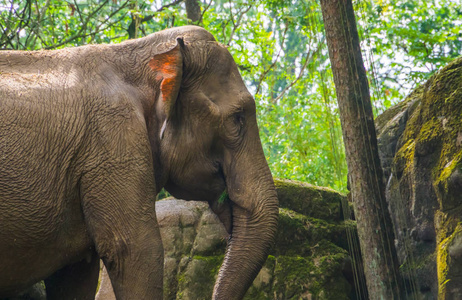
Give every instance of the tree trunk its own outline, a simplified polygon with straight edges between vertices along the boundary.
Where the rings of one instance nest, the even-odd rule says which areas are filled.
[[[394,244],[394,234],[387,204],[385,199],[383,175],[377,149],[377,142],[368,84],[360,48],[354,13],[351,0],[321,0],[321,5],[327,40],[338,102],[348,168],[350,185],[357,223],[361,249],[363,254],[366,282],[371,299],[400,299],[403,295],[402,283],[398,269],[398,261]]]
[[[187,18],[191,20],[192,22],[196,22],[201,20],[201,9],[199,4],[199,0],[186,0],[186,4]]]

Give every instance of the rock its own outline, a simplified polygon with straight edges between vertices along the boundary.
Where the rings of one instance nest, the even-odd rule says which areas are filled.
[[[101,264],[101,268],[99,282],[99,287],[98,292],[95,299],[96,300],[100,299],[101,300],[115,300],[115,296],[112,287],[108,274],[102,263]]]
[[[446,279],[447,281],[440,284],[441,289],[439,294],[441,295],[443,299],[460,299],[462,294],[462,286],[460,283],[460,278],[462,278],[462,223],[459,223],[454,232],[454,233],[440,243],[438,250],[439,276]]]
[[[277,180],[276,185],[281,204],[278,230],[275,244],[265,264],[247,293],[244,299],[351,299],[355,297],[351,260],[348,254],[347,230],[352,235],[356,234],[355,223],[351,221],[343,222],[341,211],[341,203],[346,197],[328,188],[321,188],[299,182]],[[227,233],[215,214],[210,210],[206,202],[169,199],[156,202],[156,208],[165,250],[164,275],[164,299],[211,299],[214,282],[223,259],[226,247]],[[101,293],[111,288],[106,273],[102,273],[101,287],[96,299],[101,300],[114,300],[114,296]]]
[[[462,299],[461,289],[462,283],[458,227],[462,219],[462,161],[462,59],[460,57],[438,72],[400,104],[388,110],[376,120],[380,156],[387,182],[386,195],[393,221],[402,273],[407,283],[410,294],[423,299]]]
[[[338,192],[326,187],[318,187],[308,183],[288,180],[281,180],[275,179],[275,185],[278,195],[279,203],[280,207],[289,208],[301,214],[314,218],[335,221],[343,220],[343,213],[341,209],[341,203],[342,197]]]

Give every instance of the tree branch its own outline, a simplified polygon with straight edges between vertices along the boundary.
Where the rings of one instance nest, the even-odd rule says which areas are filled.
[[[54,45],[45,47],[45,49],[51,49],[59,47],[66,44],[75,39],[88,36],[88,34],[83,34],[87,29],[88,24],[89,20],[93,17],[107,4],[109,0],[105,0],[104,2],[97,7],[94,11],[89,14],[83,23],[81,28],[80,28],[79,32],[72,36]],[[120,7],[119,10],[121,9]]]
[[[252,7],[250,4],[245,10],[240,9],[239,12],[238,18],[236,22],[234,22],[234,18],[231,12],[231,21],[233,24],[233,28],[228,41],[227,44],[227,46],[229,46],[232,40],[237,29],[240,25],[240,23],[244,14],[248,12]],[[232,12],[232,7],[230,7],[230,11]],[[231,6],[231,2],[230,0],[230,4]]]
[[[127,30],[128,34],[129,34],[129,38],[135,38],[135,32],[137,27],[142,23],[150,21],[155,17],[156,13],[160,12],[164,10],[169,7],[177,5],[186,0],[176,0],[168,4],[163,5],[158,9],[157,9],[155,13],[147,16],[145,16],[142,18],[136,18],[138,17],[132,15],[132,21],[129,26]]]
[[[203,17],[208,9],[209,9],[213,0],[210,0],[206,7],[204,9],[198,22],[196,23],[198,24],[202,23]]]
[[[31,19],[31,4],[32,6],[31,0],[27,0],[25,6],[20,13],[13,7],[15,1],[11,1],[11,5],[8,19],[11,20],[11,16],[13,15],[20,21],[15,25],[14,29],[5,28],[2,26],[3,35],[6,37],[6,41],[1,44],[3,45],[10,44],[14,49],[14,45],[12,42],[16,37],[17,41],[17,44],[20,45],[19,35],[21,30],[25,27],[27,27]],[[26,18],[26,14],[29,16]]]
[[[256,95],[260,92],[261,84],[264,79],[268,73],[276,64],[279,58],[282,51],[286,36],[286,34],[288,30],[288,26],[286,26],[286,28],[284,30],[283,37],[281,43],[280,48],[277,55],[275,59],[269,67],[260,75],[258,84],[257,89],[255,95]]]
[[[161,6],[158,10],[157,8],[156,13],[160,12],[172,6],[174,6],[184,1],[185,0],[176,0],[168,4]],[[140,23],[146,22],[152,20],[154,18],[155,14],[153,14],[142,18],[140,21]]]
[[[130,0],[125,1],[119,8],[111,13],[106,20],[97,25],[93,31],[89,33],[85,33],[89,20],[100,10],[101,10],[104,5],[109,1],[107,0],[102,4],[94,11],[88,15],[84,22],[84,24],[78,33],[77,33],[65,40],[55,44],[45,47],[45,49],[53,49],[59,47],[79,38],[84,38],[98,33],[105,30],[114,24],[116,24],[121,21],[122,18],[125,17],[125,14],[120,18],[112,22],[108,22],[111,18],[122,10],[130,3]],[[104,28],[103,25],[107,25]]]
[[[321,49],[321,46],[324,42],[325,38],[323,36],[323,38],[318,44],[318,46],[316,50],[312,52],[308,52],[306,55],[306,58],[304,63],[298,75],[290,84],[285,87],[282,91],[276,98],[272,99],[273,102],[276,102],[283,97],[286,92],[297,82],[298,82],[303,75],[305,69],[309,62],[313,59],[314,55],[319,53]]]

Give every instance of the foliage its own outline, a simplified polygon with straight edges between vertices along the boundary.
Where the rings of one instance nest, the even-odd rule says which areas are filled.
[[[334,89],[318,1],[247,0],[230,1],[220,0],[110,0],[0,0],[0,49],[52,49],[91,43],[115,43],[170,27],[190,24],[185,7],[185,1],[194,1],[200,4],[202,17],[195,24],[202,26],[213,33],[219,42],[229,47],[251,92],[255,95],[258,108],[260,133],[266,155],[274,176],[305,181],[319,185],[329,186],[342,191],[346,190],[346,166]],[[363,48],[370,77],[373,99],[378,112],[398,101],[415,85],[419,83],[447,61],[460,53],[462,45],[460,16],[462,10],[450,0],[430,1],[375,0],[355,3],[361,32],[363,36]]]
[[[462,48],[462,8],[459,1],[445,0],[432,0],[428,1],[420,0],[376,0],[371,2],[360,3],[357,8],[363,20],[364,46],[369,52],[367,56],[369,64],[373,63],[375,67],[375,78],[378,82],[373,82],[377,89],[375,98],[382,98],[382,102],[377,103],[381,111],[400,100],[404,99],[406,95],[418,85],[429,79],[436,71],[461,54]]]

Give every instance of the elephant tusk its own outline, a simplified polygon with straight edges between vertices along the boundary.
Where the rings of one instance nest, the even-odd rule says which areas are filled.
[[[160,134],[160,138],[162,141],[164,133],[164,132],[166,128],[167,123],[167,119],[166,118],[161,128]]]

